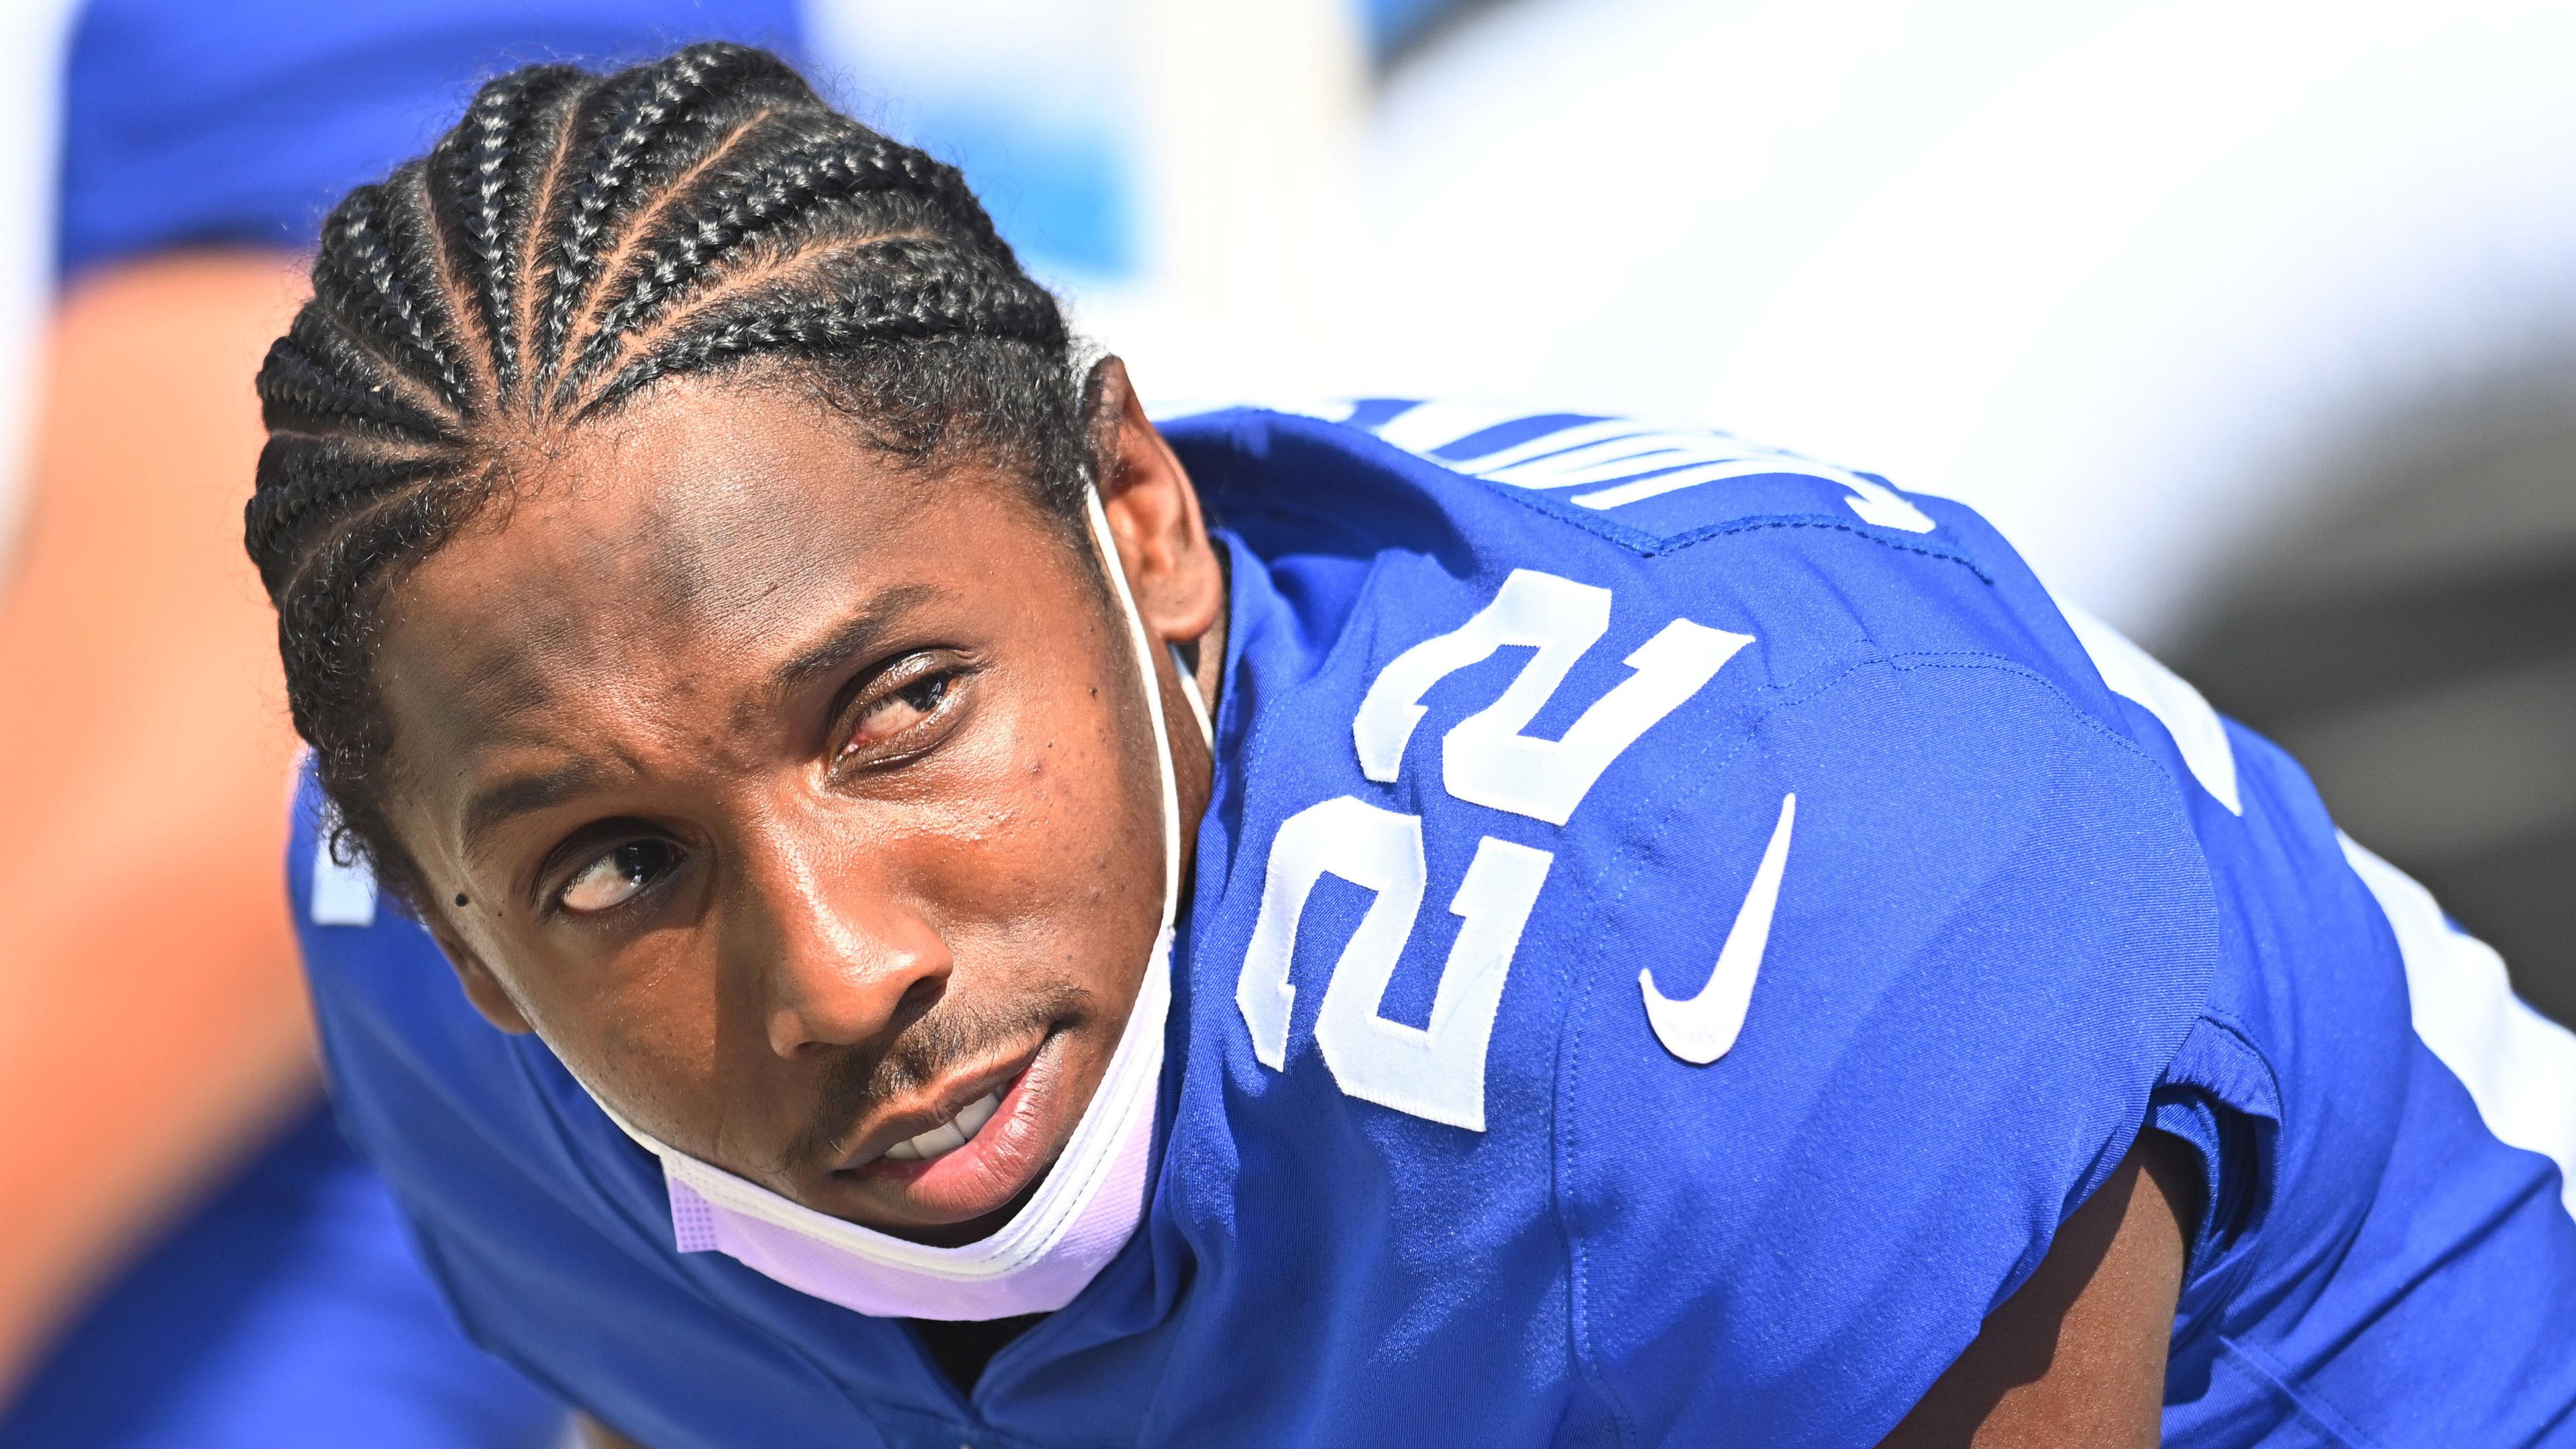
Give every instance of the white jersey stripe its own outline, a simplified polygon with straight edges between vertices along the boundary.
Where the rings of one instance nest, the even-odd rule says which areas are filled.
[[[2414,1028],[2427,1047],[2465,1086],[2489,1132],[2505,1144],[2549,1156],[2559,1167],[2563,1204],[2576,1216],[2576,1035],[2546,1019],[2513,994],[2502,958],[2490,947],[2452,927],[2428,889],[2344,835],[2342,850],[2389,919],[2403,956]]]
[[[2109,689],[2143,706],[2162,723],[2191,773],[2208,792],[2234,814],[2243,815],[2233,751],[2222,720],[2198,690],[2115,629],[2083,609],[2058,598],[2057,606]]]

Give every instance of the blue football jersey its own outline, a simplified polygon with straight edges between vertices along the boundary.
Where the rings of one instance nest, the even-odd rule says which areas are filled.
[[[2576,1040],[2514,1002],[2498,964],[2399,873],[2341,840],[2299,769],[2110,631],[2059,609],[2008,546],[1968,509],[1711,432],[1370,400],[1301,413],[1232,409],[1169,424],[1233,563],[1216,773],[1180,931],[1148,1218],[1084,1293],[1001,1350],[969,1394],[951,1387],[907,1327],[802,1296],[717,1253],[677,1251],[662,1177],[535,1038],[502,1036],[473,1013],[428,939],[317,850],[308,795],[293,863],[313,984],[343,1112],[411,1210],[429,1258],[474,1333],[558,1392],[653,1446],[1871,1444],[1950,1364],[2145,1129],[2189,1143],[2204,1175],[2168,1380],[2167,1442],[2186,1445],[2576,1444]]]

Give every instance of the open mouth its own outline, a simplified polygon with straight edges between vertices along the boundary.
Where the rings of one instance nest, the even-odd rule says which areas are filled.
[[[887,1122],[858,1146],[834,1174],[870,1193],[870,1211],[893,1213],[897,1220],[919,1226],[962,1223],[1001,1210],[1039,1179],[1071,1130],[1078,1105],[1062,1091],[1067,1037],[1053,1031],[1019,1057],[956,1075],[950,1088]]]
[[[964,1107],[953,1117],[928,1130],[889,1146],[882,1154],[886,1159],[900,1161],[933,1160],[965,1146],[996,1116],[1001,1104],[1003,1094],[999,1090],[987,1093]]]
[[[890,1130],[913,1129],[889,1142],[885,1136],[870,1134],[877,1147],[864,1143],[836,1170],[892,1172],[906,1179],[973,1144],[983,1153],[992,1150],[1030,1100],[1032,1079],[1042,1082],[1049,1074],[1038,1068],[1053,1057],[1044,1041],[1028,1055],[974,1072],[960,1073],[938,1097],[963,1104],[903,1112]]]

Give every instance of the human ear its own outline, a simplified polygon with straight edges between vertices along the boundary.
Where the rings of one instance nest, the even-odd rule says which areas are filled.
[[[533,1025],[478,955],[435,909],[422,912],[423,923],[454,970],[469,1001],[484,1018],[498,1030],[515,1035],[532,1033]]]
[[[1195,491],[1184,467],[1146,415],[1120,359],[1109,356],[1096,365],[1090,383],[1093,444],[1104,507],[1146,628],[1166,642],[1186,644],[1200,639],[1217,623],[1223,604],[1224,581]]]

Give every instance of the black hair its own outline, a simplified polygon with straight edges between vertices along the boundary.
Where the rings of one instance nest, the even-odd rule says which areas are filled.
[[[610,76],[559,65],[527,67],[487,83],[430,153],[349,194],[326,219],[312,271],[314,294],[270,351],[256,381],[268,435],[245,516],[246,545],[276,610],[290,709],[337,816],[334,850],[367,859],[395,897],[415,906],[427,897],[384,809],[391,733],[370,675],[391,584],[505,493],[515,447],[615,411],[662,379],[784,363],[855,421],[868,445],[924,466],[967,448],[1023,479],[1049,514],[1078,528],[1094,396],[1056,300],[1026,274],[956,170],[833,111],[779,58],[751,47],[706,43]]]

